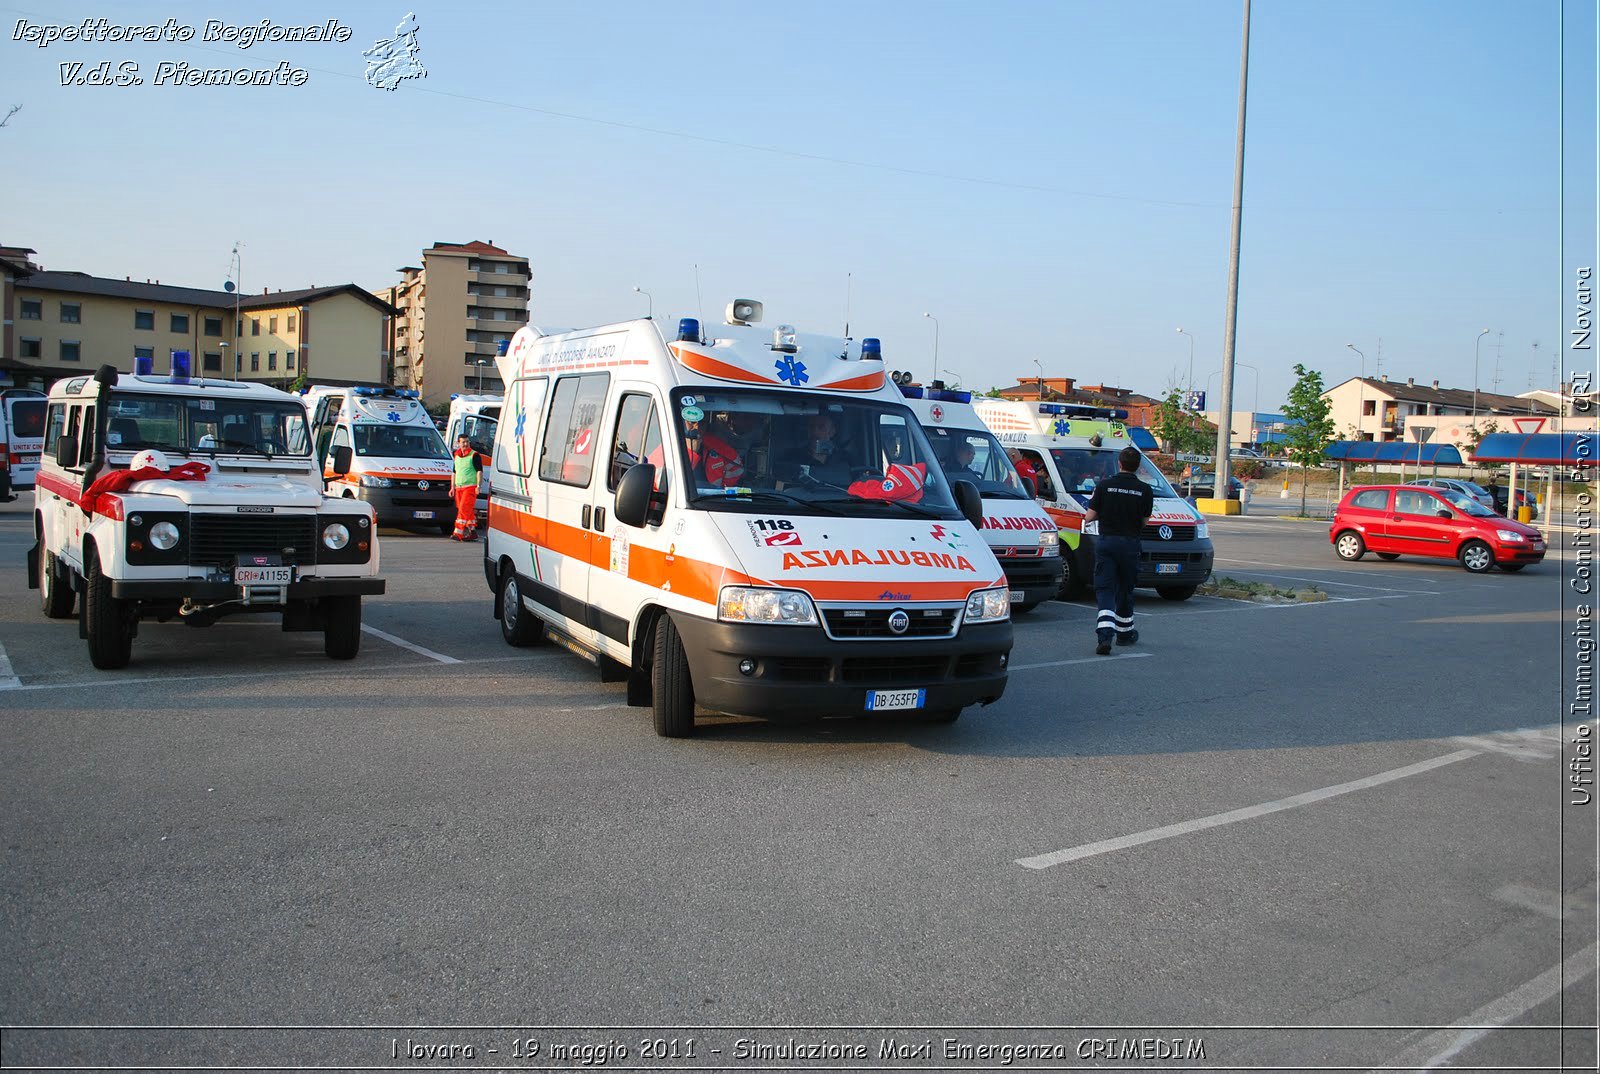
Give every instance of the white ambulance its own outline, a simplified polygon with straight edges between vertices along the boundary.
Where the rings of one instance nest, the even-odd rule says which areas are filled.
[[[27,389],[9,389],[0,392],[0,464],[6,468],[11,498],[18,493],[33,489],[36,475],[40,465],[43,443],[46,397],[43,393]]]
[[[326,497],[320,465],[314,461],[304,406],[299,398],[257,383],[188,379],[188,353],[176,353],[172,375],[120,374],[108,365],[94,375],[59,380],[48,395],[44,462],[38,475],[33,516],[36,544],[29,553],[29,578],[47,618],[67,619],[79,603],[79,630],[96,668],[125,667],[141,621],[176,619],[192,626],[206,626],[225,616],[244,613],[279,614],[285,631],[322,631],[328,657],[348,660],[359,652],[362,596],[383,593],[375,526],[369,506]],[[348,465],[347,449],[335,458],[335,468]]]
[[[762,717],[903,714],[941,723],[1002,696],[1012,638],[1009,591],[1003,571],[974,527],[984,507],[975,487],[945,479],[930,444],[883,367],[879,340],[800,335],[787,325],[763,329],[760,304],[742,299],[728,306],[728,322],[703,334],[699,320],[685,317],[671,336],[647,319],[552,335],[525,326],[498,365],[507,390],[496,442],[485,570],[505,639],[515,646],[547,637],[598,664],[604,676],[627,680],[629,704],[652,706],[659,735],[691,734],[696,707]]]
[[[949,389],[937,379],[925,387],[912,384],[910,373],[895,373],[893,377],[929,439],[948,479],[972,481],[985,501],[981,533],[1006,573],[1014,612],[1027,612],[1058,595],[1064,579],[1057,525],[1030,496],[1004,450],[973,409],[971,392]]]
[[[1117,473],[1117,452],[1134,444],[1125,412],[1072,404],[980,398],[973,401],[974,409],[1003,446],[1018,453],[1018,471],[1035,483],[1038,502],[1056,523],[1062,547],[1064,573],[1063,596],[1074,596],[1093,584],[1093,533],[1085,532],[1083,518],[1096,481]],[[1137,585],[1155,589],[1165,600],[1186,601],[1211,574],[1214,553],[1207,524],[1197,510],[1174,491],[1163,474],[1145,457],[1136,476],[1152,487],[1155,497],[1153,513],[1143,531]]]
[[[453,453],[458,436],[465,435],[474,449],[486,457],[491,456],[504,396],[496,394],[452,394],[445,435],[446,445]],[[476,507],[479,525],[486,524],[489,494],[492,482],[492,468],[486,468],[481,471]]]
[[[451,492],[453,466],[444,440],[414,390],[385,387],[343,387],[313,386],[302,391],[312,424],[317,454],[322,461],[332,494],[372,504],[380,524],[434,526],[447,535],[454,527],[455,507]],[[352,448],[352,465],[346,474],[336,474],[331,464],[334,448]]]

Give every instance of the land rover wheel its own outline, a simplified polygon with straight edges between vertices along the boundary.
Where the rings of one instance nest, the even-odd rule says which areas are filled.
[[[361,629],[361,600],[359,595],[323,598],[324,631],[325,653],[330,659],[341,660],[353,659],[359,652]]]
[[[1177,602],[1185,601],[1191,598],[1198,587],[1192,586],[1167,586],[1157,587],[1157,594],[1165,600]]]
[[[72,616],[75,595],[70,586],[62,584],[54,555],[43,548],[42,541],[38,556],[38,586],[42,611],[48,619],[64,619]]]
[[[509,564],[502,569],[500,583],[498,587],[499,617],[502,636],[506,643],[514,647],[524,647],[534,644],[542,639],[542,625],[523,605],[516,573]]]
[[[104,575],[97,553],[91,551],[88,556],[88,572],[84,588],[82,612],[91,662],[98,669],[113,670],[125,667],[130,661],[134,627],[129,609],[111,594],[111,581]]]
[[[695,703],[689,667],[681,638],[669,615],[661,615],[656,628],[652,664],[652,701],[654,725],[657,734],[663,737],[686,737],[693,732]]]
[[[1351,530],[1347,530],[1340,533],[1334,543],[1336,553],[1341,559],[1352,562],[1360,560],[1366,552],[1366,547],[1362,538],[1359,534]]]
[[[1489,571],[1494,565],[1493,553],[1489,546],[1481,541],[1474,540],[1466,543],[1459,552],[1459,561],[1466,570],[1472,573],[1483,573]]]

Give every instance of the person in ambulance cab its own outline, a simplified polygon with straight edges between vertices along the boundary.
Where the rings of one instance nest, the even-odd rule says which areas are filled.
[[[741,411],[731,411],[720,419],[707,423],[693,423],[688,445],[691,465],[707,485],[728,488],[748,486],[756,475],[752,473],[751,456],[764,424],[760,415]],[[693,431],[700,432],[697,439],[692,436]]]
[[[951,480],[964,480],[976,483],[981,479],[981,475],[974,469],[975,449],[971,442],[963,438],[957,441],[951,455],[951,463],[947,477]]]
[[[803,485],[817,482],[842,486],[850,482],[850,473],[837,442],[838,430],[834,417],[826,412],[819,412],[808,417],[806,421],[805,439],[798,454],[791,459],[786,470],[788,482]]]

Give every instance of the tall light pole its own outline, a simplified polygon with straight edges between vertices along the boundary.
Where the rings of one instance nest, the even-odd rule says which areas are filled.
[[[936,373],[939,367],[938,362],[939,340],[939,320],[930,313],[925,311],[924,317],[933,321],[935,331],[934,334],[934,366]]]
[[[1038,371],[1037,394],[1039,400],[1043,401],[1044,382],[1042,366],[1038,359],[1034,359],[1033,363]]]
[[[648,305],[647,308],[648,312],[647,315],[649,319],[653,320],[653,296],[648,292],[643,291],[639,286],[634,286],[633,291],[642,295],[647,298]]]
[[[1192,395],[1193,389],[1193,380],[1194,368],[1193,370],[1195,338],[1192,334],[1188,333],[1182,328],[1178,327],[1176,332],[1187,337],[1189,341],[1189,363],[1187,385],[1187,389]]]
[[[1475,430],[1478,411],[1479,355],[1482,337],[1490,333],[1490,328],[1484,328],[1478,335],[1475,340],[1474,379],[1472,410],[1472,426]]]
[[[1226,506],[1231,469],[1228,463],[1231,433],[1231,413],[1236,334],[1244,168],[1246,135],[1250,0],[1243,0],[1241,59],[1238,106],[1227,307],[1223,353],[1223,363],[1216,456],[1217,460],[1214,498]]]
[[[1357,353],[1361,361],[1361,371],[1359,383],[1357,420],[1356,427],[1356,440],[1362,439],[1362,425],[1364,417],[1365,354],[1353,345],[1347,343],[1347,348]]]
[[[1251,364],[1235,361],[1235,366],[1251,369],[1255,376],[1255,409],[1259,411],[1259,370]],[[1209,381],[1220,374],[1222,369],[1209,374],[1206,383],[1206,387],[1209,392]],[[1255,422],[1253,410],[1252,415],[1252,430]]]

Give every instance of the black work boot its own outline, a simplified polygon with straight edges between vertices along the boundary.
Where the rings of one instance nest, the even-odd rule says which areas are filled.
[[[1137,630],[1129,630],[1118,634],[1116,638],[1116,644],[1119,646],[1130,646],[1135,644],[1138,640],[1139,635]]]

